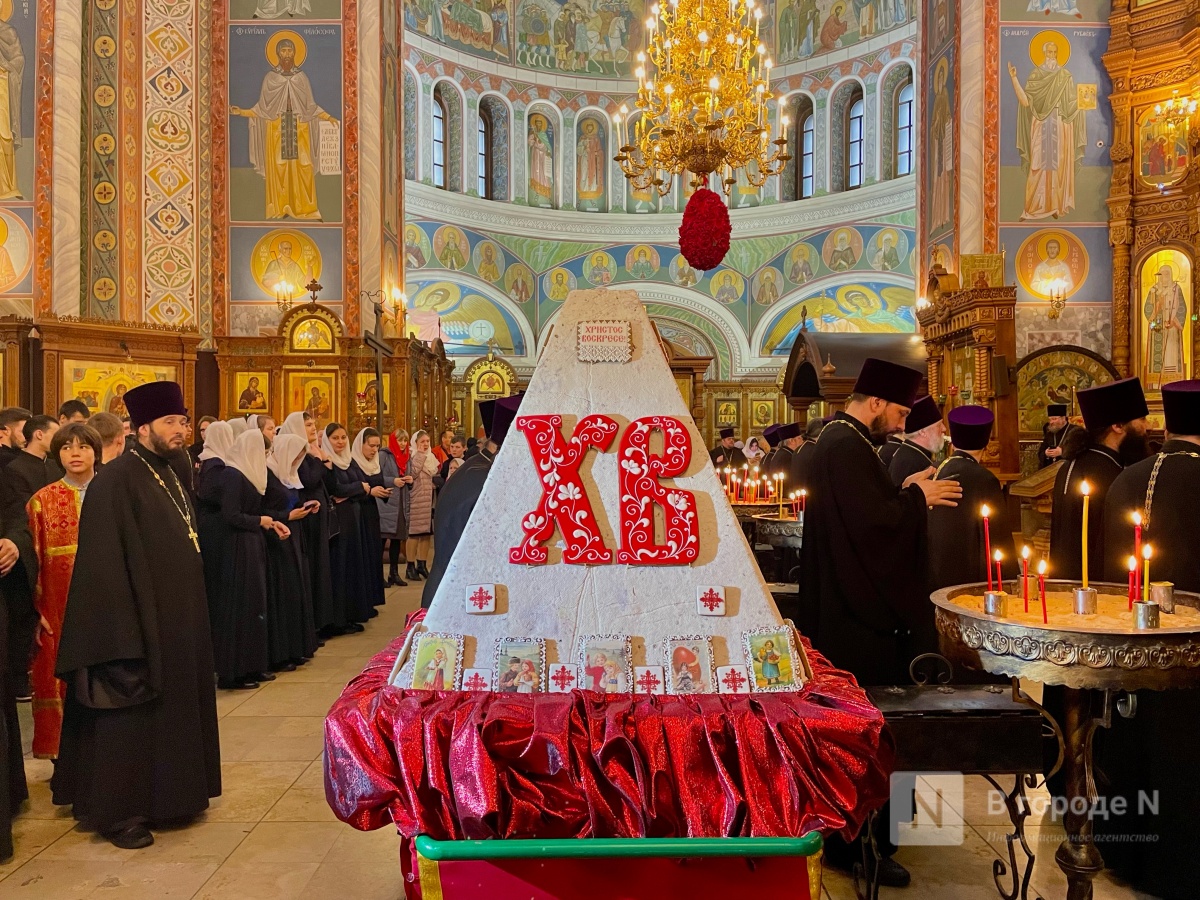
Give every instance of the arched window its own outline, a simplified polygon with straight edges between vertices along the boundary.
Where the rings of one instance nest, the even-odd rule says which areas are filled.
[[[436,91],[433,100],[432,157],[432,179],[434,187],[446,190],[446,111],[443,99]]]
[[[912,145],[914,100],[914,87],[910,81],[898,92],[895,121],[896,143],[895,174],[897,177],[913,173],[913,149]]]
[[[480,198],[487,199],[493,199],[491,187],[492,183],[492,142],[491,137],[492,127],[490,116],[486,110],[481,109],[478,118],[477,138],[478,174],[478,193]]]
[[[815,115],[810,106],[802,112],[798,127],[798,151],[796,155],[798,194],[799,199],[811,198],[814,194],[815,130]]]
[[[857,91],[847,110],[846,132],[846,189],[854,189],[862,186],[864,177],[864,129],[865,105],[861,91]]]

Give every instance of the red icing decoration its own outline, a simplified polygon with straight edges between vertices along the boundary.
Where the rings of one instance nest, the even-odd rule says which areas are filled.
[[[559,666],[551,678],[551,679],[560,690],[565,689],[574,683],[576,679],[575,675],[565,666]]]
[[[720,606],[723,601],[719,594],[714,590],[710,588],[700,598],[702,604],[710,611],[714,611]]]
[[[491,594],[486,591],[483,587],[479,587],[470,597],[471,604],[482,611],[492,599]]]
[[[661,683],[661,679],[652,671],[644,671],[637,681],[637,685],[644,693],[651,694],[656,692]]]
[[[479,673],[473,673],[470,679],[466,680],[463,685],[463,690],[474,691],[481,691],[486,689],[490,686],[488,681],[482,677]]]
[[[664,487],[658,480],[684,474],[691,460],[691,434],[677,418],[664,416],[651,416],[634,420],[626,430],[619,447],[620,534],[622,542],[617,554],[617,563],[640,565],[687,565],[698,558],[699,549],[697,507],[693,493],[681,489]],[[654,503],[662,507],[664,514],[664,544],[654,543]],[[649,455],[650,436],[656,429],[664,434],[664,455],[660,457]]]
[[[701,188],[692,195],[686,206],[679,229],[680,249],[683,256],[693,268],[704,271],[716,268],[722,261],[730,248],[731,224],[729,214],[724,201],[718,194],[706,188]]]
[[[735,667],[726,672],[722,682],[730,691],[741,692],[747,681],[746,677],[739,671]]]
[[[565,545],[563,562],[579,564],[599,564],[612,562],[612,552],[604,546],[596,518],[579,472],[580,466],[591,446],[605,452],[619,429],[617,423],[607,415],[588,415],[578,422],[569,441],[564,440],[561,433],[562,417],[558,415],[523,416],[517,418],[516,427],[526,435],[542,485],[543,492],[538,507],[521,522],[526,536],[519,545],[510,549],[509,559],[512,564],[538,565],[547,563],[548,553],[543,544],[552,538],[557,524]]]

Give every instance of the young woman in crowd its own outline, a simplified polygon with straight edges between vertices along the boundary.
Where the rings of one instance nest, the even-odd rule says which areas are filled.
[[[386,484],[395,488],[387,500],[378,500],[381,534],[387,550],[389,566],[388,586],[407,586],[408,582],[400,577],[399,566],[408,534],[404,505],[406,501],[407,488],[414,480],[407,472],[409,457],[409,433],[402,428],[398,428],[388,436],[388,446],[380,449],[380,468]]]
[[[298,469],[306,454],[307,444],[303,438],[289,434],[275,436],[267,456],[267,481],[263,501],[265,513],[294,531],[288,538],[282,538],[273,531],[266,534],[268,601],[268,629],[269,659],[272,671],[293,671],[315,655],[317,644],[310,587],[300,540],[297,531],[313,509],[316,501],[304,502],[300,495],[302,489]]]
[[[293,532],[299,531],[312,603],[314,623],[319,638],[327,638],[348,633],[345,605],[335,600],[332,576],[331,545],[338,535],[337,522],[331,499],[331,490],[336,483],[332,463],[321,448],[320,432],[313,417],[308,412],[297,412],[288,416],[277,432],[279,436],[290,434],[301,438],[306,443],[306,453],[299,466],[300,499],[310,510],[309,515],[299,521]]]
[[[267,481],[266,448],[263,434],[256,429],[242,432],[225,456],[225,468],[213,476],[221,481],[216,487],[220,500],[219,525],[214,531],[216,542],[201,550],[217,564],[204,567],[215,576],[206,581],[214,655],[219,685],[222,689],[249,689],[258,687],[261,681],[275,679],[268,671],[266,531],[284,539],[290,535],[289,529],[263,512],[263,499]]]
[[[430,435],[422,430],[414,435],[412,452],[406,474],[413,479],[406,494],[405,513],[409,533],[407,577],[410,581],[428,577],[427,561],[431,555],[434,524],[434,476],[438,474],[439,462],[430,449]]]
[[[354,625],[353,630],[362,631],[362,624],[374,615],[371,587],[364,566],[365,554],[363,546],[362,499],[371,493],[371,488],[354,462],[346,429],[338,423],[332,423],[326,427],[321,446],[332,464],[335,482],[331,491],[338,523],[339,535],[331,548],[333,581],[335,599],[345,607],[348,626]]]
[[[361,519],[362,531],[363,564],[370,601],[373,607],[381,606],[385,601],[385,587],[382,572],[382,542],[378,501],[391,499],[392,490],[384,483],[379,456],[381,437],[378,431],[373,428],[365,428],[358,433],[352,447],[352,468],[369,488],[362,500]],[[373,609],[372,616],[378,612]]]
[[[72,423],[59,428],[51,441],[50,457],[58,461],[65,473],[63,478],[39,490],[28,503],[27,510],[38,574],[34,602],[39,619],[35,639],[32,679],[34,733],[32,749],[34,757],[57,759],[66,685],[55,677],[55,665],[69,587],[74,567],[82,502],[102,456],[102,441],[96,431],[86,424]]]

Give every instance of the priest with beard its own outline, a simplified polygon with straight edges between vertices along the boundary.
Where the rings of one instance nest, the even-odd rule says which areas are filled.
[[[1200,690],[1137,691],[1137,708],[1133,718],[1113,717],[1111,728],[1096,731],[1099,795],[1126,798],[1128,814],[1094,821],[1106,864],[1138,890],[1168,900],[1191,900],[1200,881],[1200,846],[1195,829],[1195,810],[1200,807],[1200,777],[1196,769],[1194,740],[1186,736],[1200,718]],[[1123,584],[1127,576],[1127,561],[1133,550],[1131,514],[1140,511],[1144,521],[1144,540],[1152,544],[1155,581],[1170,581],[1178,591],[1200,592],[1200,556],[1194,547],[1197,524],[1196,498],[1200,496],[1200,379],[1169,383],[1162,387],[1166,440],[1160,452],[1123,470],[1109,488],[1103,519],[1108,555],[1104,562],[1105,579]],[[1155,813],[1138,806],[1139,791],[1161,803]],[[1117,836],[1130,834],[1154,836],[1134,843]],[[1162,627],[1167,627],[1173,617],[1163,613]]]
[[[1069,421],[1067,403],[1054,403],[1047,406],[1047,421],[1043,428],[1043,439],[1038,452],[1039,468],[1045,468],[1063,457],[1064,445],[1073,434],[1083,430]]]
[[[782,473],[786,480],[791,474],[793,461],[795,454],[800,448],[803,442],[803,437],[801,426],[797,423],[787,423],[777,427],[774,435],[776,446],[768,462],[765,461],[760,471],[760,478],[772,479],[776,475]]]
[[[133,450],[103,467],[91,483],[80,517],[78,549],[63,625],[55,675],[68,684],[60,753],[51,785],[55,804],[74,804],[74,817],[92,826],[117,847],[137,850],[154,843],[150,829],[177,824],[201,814],[222,791],[212,648],[195,516],[187,493],[168,460],[184,448],[187,412],[180,387],[172,382],[152,382],[128,391],[124,398],[138,439]]]
[[[747,459],[741,448],[736,445],[734,428],[729,427],[719,430],[719,444],[710,450],[710,458],[713,464],[718,470],[728,467],[738,471],[747,463]]]
[[[463,537],[472,512],[479,498],[495,457],[505,440],[518,412],[523,397],[523,393],[479,404],[480,417],[489,437],[480,445],[480,451],[465,462],[445,484],[438,496],[438,519],[434,537],[434,559],[422,593],[422,608],[429,608],[456,548]]]
[[[937,649],[933,609],[927,586],[925,539],[928,507],[956,505],[962,488],[953,481],[932,479],[932,466],[913,476],[900,489],[893,485],[875,449],[889,434],[902,432],[922,381],[922,373],[881,359],[867,358],[843,412],[838,412],[822,432],[811,461],[812,490],[808,498],[802,554],[801,593],[804,602],[818,606],[819,621],[813,643],[836,667],[848,670],[865,686],[907,683],[910,660],[919,654]],[[881,842],[880,885],[899,887],[909,883],[909,874],[890,857],[894,850],[884,833],[875,837]],[[831,865],[846,867],[857,854],[843,843],[831,840],[826,846]]]
[[[766,446],[766,451],[758,462],[761,473],[769,470],[772,464],[780,443],[777,433],[781,426],[777,422],[765,428],[762,435],[763,442]],[[736,473],[741,477],[745,473]]]
[[[1087,482],[1089,494],[1088,556],[1098,566],[1106,559],[1103,520],[1107,490],[1125,466],[1142,460],[1147,452],[1146,429],[1148,409],[1139,378],[1111,382],[1078,392],[1077,397],[1086,427],[1074,434],[1064,449],[1065,465],[1059,469],[1054,485],[1050,548],[1050,573],[1057,579],[1079,579],[1082,574],[1082,483]]]
[[[807,423],[804,433],[804,442],[794,453],[792,457],[787,492],[809,489],[809,468],[813,454],[815,453],[817,441],[826,423],[824,419],[814,418]]]
[[[925,470],[935,464],[935,455],[944,446],[945,428],[941,411],[934,399],[927,395],[917,400],[907,418],[904,437],[898,444],[888,463],[889,475],[894,485],[900,486],[912,475]]]

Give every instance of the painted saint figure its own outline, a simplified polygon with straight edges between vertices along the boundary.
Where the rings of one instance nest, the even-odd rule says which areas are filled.
[[[553,152],[553,140],[547,119],[541,115],[534,115],[530,120],[530,128],[527,141],[528,147],[529,196],[528,201],[531,205],[549,208],[553,206],[553,179],[554,175]]]
[[[755,300],[759,305],[770,306],[779,300],[779,289],[775,282],[774,272],[769,269],[762,274],[758,291]]]
[[[605,158],[603,142],[597,123],[594,119],[588,119],[583,122],[577,149],[578,194],[581,199],[594,199],[602,196],[604,185],[604,174]]]
[[[311,11],[310,0],[259,0],[253,16],[254,19],[275,19],[285,17],[301,17],[309,15]]]
[[[875,268],[881,271],[893,271],[901,265],[896,245],[896,237],[890,232],[885,232],[880,239],[881,247],[874,256],[872,263]]]
[[[295,295],[309,279],[301,265],[292,257],[293,245],[290,240],[284,239],[279,242],[277,251],[265,268],[262,279],[263,283],[274,290],[282,283],[286,283],[292,287],[292,294]]]
[[[1159,389],[1163,384],[1188,378],[1186,357],[1183,343],[1185,324],[1188,315],[1187,304],[1180,285],[1175,281],[1172,267],[1164,264],[1158,271],[1156,280],[1146,295],[1143,309],[1146,323],[1145,372],[1144,378],[1147,389]]]
[[[948,76],[948,62],[946,57],[937,63],[934,79],[934,99],[930,122],[932,177],[933,184],[931,210],[931,233],[936,233],[953,221],[954,123],[947,86]]]
[[[265,219],[289,218],[321,221],[316,192],[315,175],[319,168],[319,121],[337,122],[316,103],[307,74],[299,70],[296,60],[296,43],[290,39],[282,39],[275,47],[279,63],[264,76],[258,101],[249,109],[230,107],[231,114],[249,119],[249,156],[256,173],[264,177],[266,184]]]
[[[434,649],[433,657],[422,669],[423,688],[427,690],[446,690],[447,661],[442,648]]]
[[[264,394],[259,389],[259,378],[251,376],[248,380],[246,388],[242,391],[239,398],[238,407],[241,410],[251,410],[264,409],[266,405]]]
[[[1048,297],[1054,292],[1061,292],[1068,295],[1075,289],[1074,278],[1070,268],[1066,261],[1060,258],[1061,248],[1059,240],[1051,238],[1046,244],[1046,257],[1034,269],[1030,285],[1033,290]]]
[[[17,30],[6,21],[0,21],[0,200],[18,199],[22,197],[17,181],[15,162],[15,151],[22,145],[21,124],[23,78],[25,61]]]
[[[1023,87],[1019,82],[1015,66],[1010,61],[1008,71],[1019,104],[1017,118],[1017,147],[1027,174],[1022,221],[1062,216],[1074,209],[1076,168],[1083,156],[1087,138],[1084,112],[1078,107],[1076,86],[1073,76],[1059,61],[1059,43],[1048,39],[1040,49],[1044,59],[1031,72]],[[1063,37],[1063,45],[1069,54],[1069,45]]]
[[[843,230],[837,234],[835,240],[835,247],[830,254],[828,264],[831,270],[838,272],[850,269],[857,263],[857,257],[854,248],[850,243],[850,236]]]

